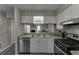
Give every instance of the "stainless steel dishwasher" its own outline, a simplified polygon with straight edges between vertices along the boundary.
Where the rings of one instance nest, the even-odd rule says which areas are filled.
[[[18,38],[18,53],[21,54],[29,54],[30,52],[30,37],[25,37],[27,38],[23,37],[21,38],[22,37]]]

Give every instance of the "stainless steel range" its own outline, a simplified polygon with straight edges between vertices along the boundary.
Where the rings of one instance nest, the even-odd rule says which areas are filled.
[[[66,38],[68,39],[55,39],[54,42],[55,43],[54,46],[54,54],[57,55],[71,55],[70,51],[73,50],[79,50],[79,41],[75,40],[71,38]]]

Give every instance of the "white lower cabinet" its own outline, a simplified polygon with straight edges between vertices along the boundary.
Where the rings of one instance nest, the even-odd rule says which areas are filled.
[[[38,39],[38,52],[41,53],[48,53],[49,52],[48,43],[48,39],[46,38],[42,38],[44,39]]]
[[[48,46],[49,50],[49,53],[53,53],[54,51],[54,39],[49,39],[49,41],[47,42],[49,42]]]
[[[38,47],[38,39],[34,38],[31,38],[30,41],[30,52],[35,53],[39,52],[38,51],[37,49]]]
[[[53,42],[55,41],[49,38],[31,38],[30,43],[30,52],[35,53],[53,53],[53,52],[54,47],[53,49],[54,45]]]

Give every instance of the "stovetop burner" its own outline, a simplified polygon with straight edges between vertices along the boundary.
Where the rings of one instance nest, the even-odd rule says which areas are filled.
[[[69,38],[67,39],[56,39],[56,42],[65,47],[66,48],[68,48],[74,50],[79,50],[79,42]]]

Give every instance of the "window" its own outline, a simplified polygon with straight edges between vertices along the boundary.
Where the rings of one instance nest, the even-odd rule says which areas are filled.
[[[42,16],[34,16],[33,19],[33,23],[36,24],[43,24],[44,22],[44,17]]]
[[[24,27],[25,29],[25,33],[30,33],[30,25],[26,25],[25,23]]]
[[[42,29],[41,28],[38,24],[37,29],[37,33],[40,33],[38,32]]]

